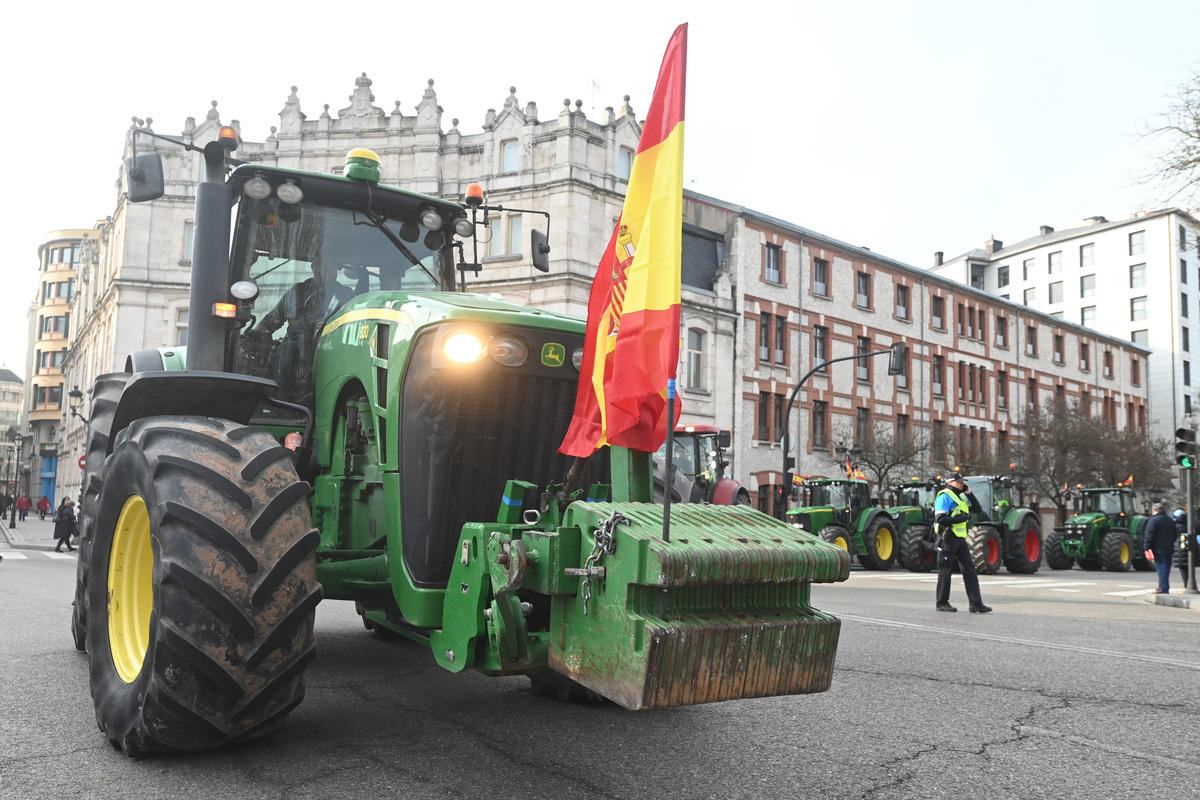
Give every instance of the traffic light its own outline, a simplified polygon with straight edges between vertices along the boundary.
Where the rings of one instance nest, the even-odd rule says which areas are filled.
[[[1196,432],[1189,428],[1180,427],[1175,431],[1176,439],[1175,448],[1177,464],[1184,469],[1195,469],[1197,461],[1197,455]]]

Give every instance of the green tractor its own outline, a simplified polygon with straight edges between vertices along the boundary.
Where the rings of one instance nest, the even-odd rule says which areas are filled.
[[[1095,570],[1102,568],[1109,571],[1154,570],[1153,563],[1145,558],[1143,545],[1148,517],[1136,514],[1136,493],[1130,487],[1083,489],[1076,498],[1075,514],[1046,537],[1046,563],[1052,570],[1070,569],[1077,560],[1083,569]]]
[[[465,246],[474,234],[483,197],[469,192],[466,206],[382,185],[374,153],[355,150],[340,177],[230,161],[237,134],[229,128],[203,148],[205,176],[197,188],[188,347],[133,352],[124,371],[100,376],[92,386],[82,508],[82,539],[71,633],[87,655],[96,719],[109,741],[129,755],[206,750],[277,730],[305,696],[305,669],[315,657],[314,613],[321,599],[354,602],[367,628],[417,641],[448,671],[530,676],[536,687],[575,697],[592,691],[631,710],[821,691],[830,686],[840,622],[810,607],[811,583],[846,580],[850,561],[844,552],[749,507],[693,504],[676,507],[667,539],[662,505],[653,504],[650,454],[609,447],[578,461],[557,452],[573,412],[585,322],[465,292]],[[124,175],[130,201],[152,200],[164,193],[160,155],[134,152]],[[544,233],[532,241],[536,266],[549,268]]]
[[[888,510],[895,517],[899,539],[899,563],[911,572],[927,572],[937,568],[937,552],[935,543],[933,506],[936,496],[944,485],[940,478],[922,482],[915,478],[909,483],[894,485],[891,489],[893,504]]]
[[[981,514],[973,515],[968,532],[968,544],[975,567],[979,574],[997,574],[1002,564],[1011,574],[1035,574],[1041,565],[1042,541],[1040,525],[1032,509],[1015,507],[1013,501],[1014,482],[1009,476],[968,476],[965,481],[981,507]]]
[[[890,570],[899,553],[896,522],[888,512],[872,500],[867,481],[859,479],[820,478],[806,478],[800,484],[801,506],[787,511],[786,515],[792,523],[849,552],[867,570]]]

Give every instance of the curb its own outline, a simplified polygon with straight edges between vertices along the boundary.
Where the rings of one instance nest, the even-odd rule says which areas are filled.
[[[1196,611],[1200,611],[1200,594],[1148,594],[1143,597],[1143,602],[1155,605],[1186,609]]]

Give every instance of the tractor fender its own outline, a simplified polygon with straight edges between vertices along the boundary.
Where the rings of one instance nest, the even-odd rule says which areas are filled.
[[[858,525],[852,533],[860,534],[865,531],[874,523],[876,519],[882,515],[894,523],[894,519],[890,513],[885,509],[881,507],[874,507],[863,510],[860,515]]]
[[[735,479],[725,477],[718,480],[715,485],[712,498],[712,503],[716,505],[731,505],[735,504],[737,496],[742,487]]]
[[[1040,531],[1042,527],[1035,514],[1031,509],[1023,508],[1013,508],[1006,513],[1002,520],[1008,531],[1019,531],[1026,518],[1032,517],[1036,528]]]
[[[114,413],[106,455],[111,453],[117,434],[137,419],[162,415],[215,417],[245,424],[261,404],[277,391],[278,385],[272,380],[230,373],[211,371],[151,371],[135,374],[129,381],[122,392]]]

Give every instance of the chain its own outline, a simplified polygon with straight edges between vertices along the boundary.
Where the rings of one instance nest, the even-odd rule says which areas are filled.
[[[591,591],[590,578],[596,568],[596,563],[602,554],[615,554],[616,542],[614,531],[617,525],[622,524],[631,525],[632,520],[619,512],[615,512],[602,522],[595,532],[593,549],[584,564],[583,587],[583,615],[588,616],[588,604],[591,597]]]

